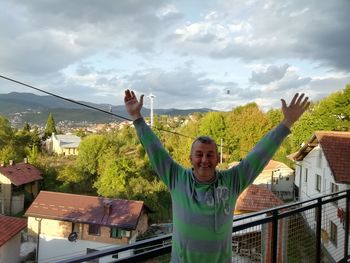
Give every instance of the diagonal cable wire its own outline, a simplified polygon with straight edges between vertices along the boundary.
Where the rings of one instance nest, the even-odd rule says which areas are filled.
[[[111,115],[115,117],[129,121],[133,121],[130,119],[111,112],[93,106],[74,100],[46,91],[20,81],[1,75],[0,74],[0,78],[2,78],[11,82],[13,82],[27,87],[38,91],[55,97],[72,103],[76,104],[95,110]],[[180,136],[189,138],[193,139],[195,138],[185,135],[181,134],[177,132],[172,131],[160,128],[154,127],[155,128],[161,131],[162,131],[174,134]]]

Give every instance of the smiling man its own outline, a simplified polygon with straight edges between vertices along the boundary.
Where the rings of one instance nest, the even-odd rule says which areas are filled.
[[[192,167],[187,169],[175,162],[164,148],[158,138],[145,122],[141,114],[143,103],[143,94],[138,101],[133,91],[126,90],[124,100],[127,111],[133,119],[138,136],[148,155],[151,163],[160,178],[169,189],[172,199],[173,221],[172,251],[171,262],[216,263],[232,262],[232,229],[233,211],[238,196],[248,185],[252,183],[275,153],[285,137],[290,133],[290,128],[300,117],[309,106],[308,97],[304,98],[304,94],[295,94],[289,106],[282,98],[282,110],[284,117],[283,121],[276,127],[261,139],[245,158],[236,166],[226,170],[216,170],[219,160],[217,145],[214,140],[206,136],[199,137],[193,142],[189,156]]]

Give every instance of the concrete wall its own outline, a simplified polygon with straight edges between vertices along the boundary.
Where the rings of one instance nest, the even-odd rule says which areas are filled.
[[[10,215],[11,197],[11,192],[12,188],[11,187],[11,183],[9,179],[1,174],[0,175],[0,180],[1,186],[0,199],[2,202],[2,206],[3,204],[4,211],[3,211],[5,215]]]
[[[21,235],[19,232],[18,234],[4,244],[0,247],[0,263],[19,263],[20,261],[20,249]]]

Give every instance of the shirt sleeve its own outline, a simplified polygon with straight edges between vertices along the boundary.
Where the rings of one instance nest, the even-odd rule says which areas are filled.
[[[288,128],[282,123],[281,123],[262,138],[256,145],[248,154],[238,165],[233,168],[238,175],[234,177],[240,182],[234,181],[233,186],[236,192],[240,193],[249,185],[250,185],[261,172],[274,155],[285,138],[290,132],[289,128]]]
[[[184,168],[174,161],[169,154],[165,149],[159,139],[149,126],[145,122],[143,118],[139,118],[133,122],[139,139],[145,150],[149,158],[151,164],[153,168],[156,172],[159,177],[166,185],[170,189],[174,188],[177,182],[177,175],[181,173],[180,170],[184,170]]]

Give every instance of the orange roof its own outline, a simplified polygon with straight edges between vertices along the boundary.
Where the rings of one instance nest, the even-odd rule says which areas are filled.
[[[66,221],[109,226],[116,226],[128,229],[136,229],[137,223],[143,209],[146,208],[143,201],[138,201],[118,199],[114,199],[92,196],[70,194],[57,192],[41,191],[34,201],[30,206],[26,212],[26,216],[38,217]]]
[[[294,154],[293,159],[297,161],[303,160],[306,155],[315,147],[319,144],[323,151],[333,175],[336,182],[339,183],[350,183],[350,132],[324,131],[317,131],[312,137],[307,144],[304,145],[298,152]]]
[[[0,247],[8,241],[15,236],[22,230],[27,227],[27,220],[8,216],[0,215]]]
[[[275,170],[284,168],[292,170],[291,168],[282,162],[279,162],[274,160],[270,160],[266,166],[265,166],[264,170]]]
[[[34,166],[28,163],[20,163],[16,164],[10,165],[0,167],[0,174],[1,174],[8,178],[14,186],[19,186],[25,184],[35,181],[43,179],[41,175],[43,175],[42,174],[39,169],[38,169]]]
[[[268,189],[266,187],[252,184],[244,190],[237,200],[235,210],[246,211],[254,211],[254,212],[263,210],[278,206],[283,204],[283,201],[280,199]]]

